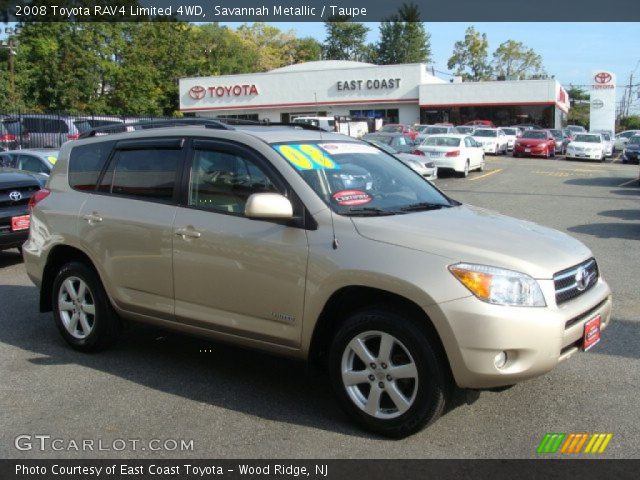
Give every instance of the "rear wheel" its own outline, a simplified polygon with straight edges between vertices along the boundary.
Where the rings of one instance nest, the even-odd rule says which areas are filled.
[[[81,262],[70,262],[62,267],[54,280],[52,292],[52,300],[54,319],[59,330],[66,342],[72,347],[78,350],[89,352],[101,350],[107,347],[118,338],[120,331],[120,322],[112,308],[98,275],[91,269]]]
[[[459,176],[463,177],[464,178],[468,177],[470,169],[470,163],[468,159],[465,164],[464,169],[462,172],[459,172]]]
[[[343,409],[361,426],[378,434],[394,438],[401,438],[414,433],[435,420],[442,414],[451,384],[445,358],[434,341],[416,320],[385,308],[381,307],[363,310],[350,317],[341,327],[335,337],[330,348],[329,363],[331,383]]]

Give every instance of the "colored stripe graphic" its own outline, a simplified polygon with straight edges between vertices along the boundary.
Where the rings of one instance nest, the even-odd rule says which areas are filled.
[[[603,453],[606,449],[613,436],[613,433],[552,433],[545,434],[537,449],[537,454],[551,454],[558,453],[562,454],[599,453]]]
[[[547,433],[543,438],[538,447],[537,453],[542,453],[546,454],[555,453],[558,449],[562,441],[566,435],[565,433]]]

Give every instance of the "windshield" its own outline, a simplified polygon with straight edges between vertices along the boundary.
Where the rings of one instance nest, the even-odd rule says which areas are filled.
[[[390,133],[402,133],[403,129],[401,125],[384,125],[379,131],[379,132]]]
[[[526,131],[522,134],[521,138],[530,139],[546,139],[546,132],[528,130],[530,131]]]
[[[502,129],[506,136],[507,135],[512,136],[516,136],[517,134],[517,130],[513,128],[504,128]]]
[[[585,131],[584,127],[578,126],[568,126],[567,129],[568,130],[572,132],[583,132]]]
[[[474,131],[474,127],[470,127],[458,126],[460,127],[456,127],[456,131],[457,131],[462,134],[468,134]]]
[[[596,143],[601,143],[601,139],[600,135],[593,135],[577,134],[574,140],[575,142]]]
[[[421,145],[432,146],[457,147],[460,145],[460,138],[450,137],[427,137]]]
[[[497,135],[497,131],[495,130],[481,129],[476,129],[474,132],[474,136],[479,137],[496,137]]]
[[[428,135],[439,134],[448,133],[449,130],[448,127],[437,127],[431,126],[433,127],[427,127],[421,130],[421,133],[424,134]]]
[[[426,180],[393,157],[370,145],[360,142],[314,142],[297,144],[276,144],[272,147],[295,169],[320,198],[336,212],[343,215],[364,215],[368,216],[402,214],[411,210],[440,208],[452,206],[451,202]]]

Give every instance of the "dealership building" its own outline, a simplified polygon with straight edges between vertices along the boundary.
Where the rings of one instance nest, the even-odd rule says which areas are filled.
[[[262,73],[184,78],[179,81],[180,111],[206,117],[222,117],[279,122],[288,122],[299,116],[347,116],[355,118],[383,119],[385,123],[428,124],[443,122],[461,124],[474,120],[491,120],[497,125],[533,123],[549,128],[563,126],[569,107],[569,99],[566,91],[555,79],[475,82],[446,81],[431,74],[426,64],[378,65],[347,61],[319,61],[293,65]]]

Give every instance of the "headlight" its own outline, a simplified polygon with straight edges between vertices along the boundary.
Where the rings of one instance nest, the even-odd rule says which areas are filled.
[[[451,273],[480,300],[496,305],[542,307],[546,306],[543,294],[537,281],[526,274],[489,266],[462,263],[449,266]]]

